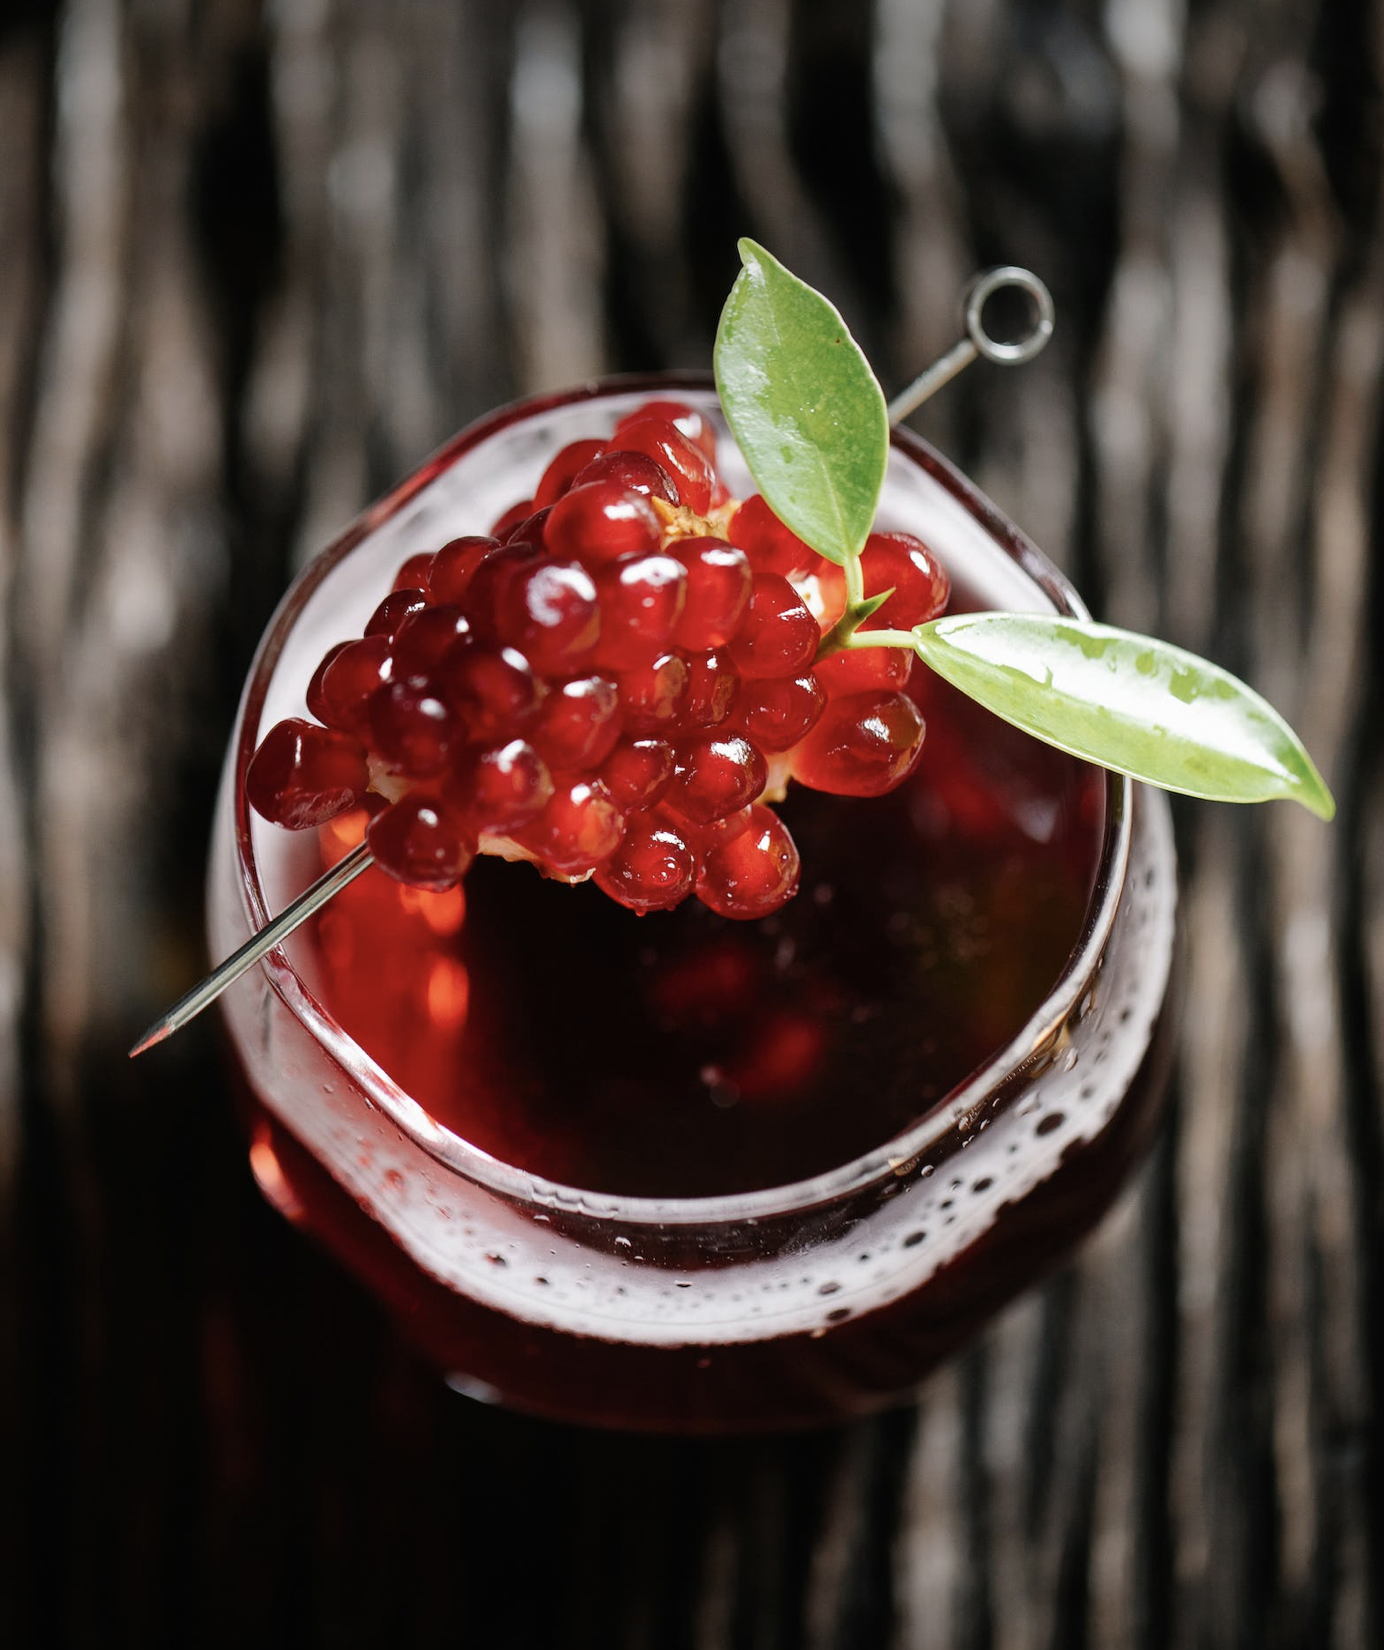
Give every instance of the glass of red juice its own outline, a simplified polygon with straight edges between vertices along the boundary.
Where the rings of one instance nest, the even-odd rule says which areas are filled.
[[[1156,1125],[1166,1072],[1176,875],[1165,798],[1026,738],[916,667],[911,685],[929,726],[918,771],[891,795],[860,801],[793,788],[781,809],[803,856],[801,893],[761,922],[728,922],[693,901],[640,918],[594,888],[546,881],[529,866],[479,859],[458,889],[423,894],[370,869],[222,1001],[233,1046],[247,1080],[252,1167],[265,1194],[358,1273],[459,1390],[547,1417],[635,1429],[717,1432],[824,1424],[897,1403],[1019,1291],[1055,1265],[1106,1209]],[[361,518],[299,577],[271,624],[250,674],[218,802],[209,891],[211,946],[225,955],[361,837],[363,812],[309,832],[285,833],[249,810],[243,777],[258,740],[279,718],[304,714],[306,683],[329,644],[358,634],[405,559],[488,526],[532,490],[552,454],[574,439],[607,436],[618,418],[655,395],[698,407],[719,432],[718,469],[736,497],[754,491],[704,378],[616,380],[502,409],[466,431]],[[943,559],[953,583],[952,606],[1083,612],[1069,584],[962,476],[910,433],[896,432],[876,526],[916,533]]]

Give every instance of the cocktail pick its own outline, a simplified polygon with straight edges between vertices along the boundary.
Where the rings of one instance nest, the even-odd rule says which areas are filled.
[[[1052,335],[1055,317],[1054,303],[1045,282],[1028,270],[1014,266],[1000,266],[976,275],[965,290],[963,311],[966,335],[887,404],[889,422],[896,425],[981,356],[999,365],[1019,365],[1030,361],[1042,351]],[[1028,333],[1014,340],[1001,342],[986,331],[983,316],[984,306],[996,293],[1011,288],[1024,292],[1032,302],[1033,318]]]
[[[967,287],[962,304],[966,334],[887,406],[890,424],[898,423],[980,357],[1002,365],[1020,365],[1034,358],[1045,346],[1053,331],[1054,305],[1047,287],[1037,276],[1022,267],[1002,266],[978,274]],[[128,1053],[132,1059],[171,1036],[207,1008],[229,986],[264,957],[374,862],[367,844],[363,843],[319,878],[262,929],[255,933],[146,1031]],[[984,327],[983,309],[993,295],[1006,288],[1017,288],[1031,298],[1034,315],[1028,334],[1007,343],[993,338]]]
[[[249,939],[151,1026],[129,1052],[131,1059],[166,1039],[202,1012],[233,982],[292,933],[302,923],[329,901],[333,896],[373,864],[373,857],[364,841],[321,876],[262,929],[251,935]]]

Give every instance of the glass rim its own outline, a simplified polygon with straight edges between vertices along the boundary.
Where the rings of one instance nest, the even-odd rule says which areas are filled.
[[[726,1225],[760,1220],[839,1203],[878,1185],[899,1184],[980,1105],[1054,1043],[1080,1003],[1104,953],[1122,898],[1131,851],[1133,780],[1107,770],[1102,838],[1080,934],[1040,1005],[1013,1037],[902,1132],[819,1175],[747,1192],[690,1197],[631,1196],[567,1186],[494,1157],[435,1120],[334,1021],[280,947],[259,964],[284,1006],[373,1106],[441,1167],[513,1202],[634,1227]],[[243,776],[256,744],[266,693],[286,640],[311,595],[359,542],[464,454],[514,424],[554,409],[624,393],[716,393],[710,373],[675,372],[614,375],[507,403],[463,428],[402,483],[368,507],[295,578],[280,603],[256,651],[236,715],[233,755],[233,838],[243,914],[252,932],[271,920],[255,857]],[[1074,617],[1090,615],[1068,579],[969,479],[914,432],[895,427],[890,443],[954,497],[1059,610]]]

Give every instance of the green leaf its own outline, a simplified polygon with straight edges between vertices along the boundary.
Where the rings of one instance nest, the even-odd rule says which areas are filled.
[[[743,238],[738,245],[744,266],[729,295],[720,320],[713,358],[721,406],[756,484],[778,518],[826,558],[840,565],[859,553],[872,527],[888,459],[889,429],[884,395],[869,365],[835,308],[752,241]]]
[[[1007,721],[1066,751],[1163,788],[1206,799],[1245,802],[1291,797],[1325,820],[1334,816],[1335,803],[1297,735],[1268,703],[1227,671],[1168,644],[1103,625],[1059,617],[1009,613],[977,613],[944,618],[918,627],[913,633],[920,656],[939,675]]]

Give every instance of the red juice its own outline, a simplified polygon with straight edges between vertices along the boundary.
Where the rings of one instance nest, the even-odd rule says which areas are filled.
[[[1002,725],[937,681],[927,686],[929,736],[920,770],[888,797],[851,802],[794,787],[783,810],[809,871],[801,893],[773,918],[731,923],[691,900],[672,912],[635,917],[589,883],[573,888],[541,878],[532,867],[480,859],[460,890],[428,895],[369,872],[317,918],[323,1007],[437,1121],[497,1158],[548,1179],[601,1192],[646,1197],[701,1197],[755,1190],[821,1175],[904,1132],[1025,1025],[1078,940],[1100,846],[1104,785],[1089,768]],[[365,816],[323,827],[328,844],[355,845]]]
[[[367,871],[227,1013],[256,1097],[252,1159],[266,1191],[340,1253],[387,1302],[460,1388],[538,1412],[613,1425],[705,1430],[818,1423],[896,1401],[1019,1288],[1050,1266],[1107,1206],[1156,1117],[1173,921],[1173,870],[1163,801],[1025,738],[929,677],[913,687],[929,726],[920,768],[897,792],[863,802],[792,789],[782,810],[803,855],[803,890],[779,914],[755,923],[729,923],[695,903],[640,919],[594,889],[546,882],[529,866],[479,860],[459,890],[429,896]],[[352,633],[344,609],[373,601],[404,555],[492,520],[573,434],[601,433],[640,394],[619,388],[501,416],[465,437],[349,535],[286,610],[252,685],[213,872],[213,928],[229,945],[267,883],[273,906],[359,837],[361,816],[288,840],[235,804],[236,763],[301,688],[320,642]],[[897,443],[880,522],[920,533],[947,562],[963,606],[1067,606],[1063,583],[963,481],[907,437]],[[440,492],[470,462],[469,516]]]

